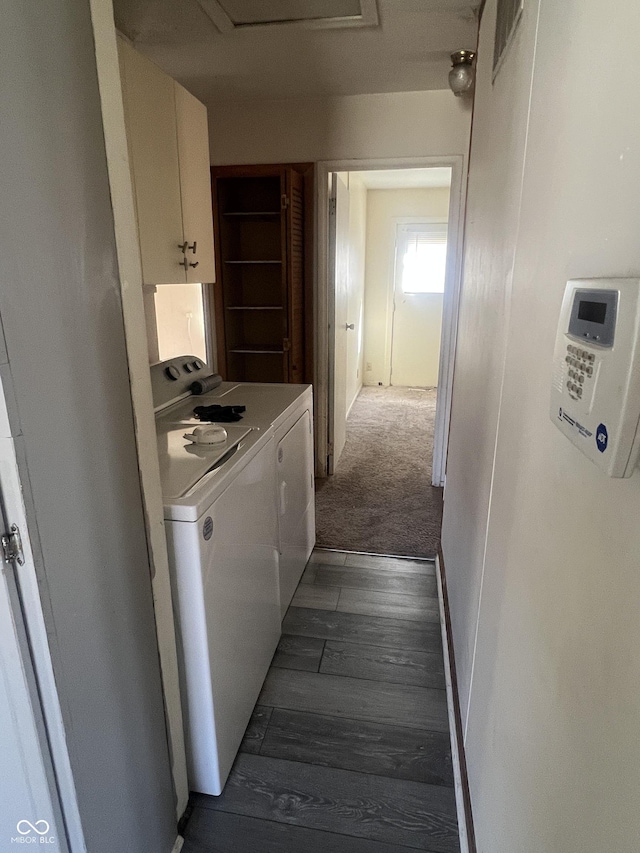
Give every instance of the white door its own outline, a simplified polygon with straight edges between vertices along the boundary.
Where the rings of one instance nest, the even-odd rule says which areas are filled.
[[[436,387],[438,383],[447,247],[447,223],[423,223],[397,225],[393,321],[390,384],[398,386],[421,387]]]
[[[362,361],[365,282],[366,232],[367,188],[358,173],[350,173],[348,185],[349,195],[349,259],[348,310],[347,321],[349,328],[346,335],[347,341],[347,370],[346,395],[347,417],[362,385],[361,369]]]
[[[329,439],[328,471],[329,475],[334,473],[346,441],[347,362],[348,358],[347,334],[351,333],[348,327],[349,261],[349,193],[347,185],[339,174],[333,173],[330,203],[329,252],[331,278],[329,316],[333,325],[329,334]]]
[[[0,756],[0,849],[9,850],[24,844],[47,844],[48,851],[68,851],[51,759],[48,748],[42,714],[14,574],[14,565],[2,558],[0,578]],[[8,529],[0,506],[0,524],[4,532]]]

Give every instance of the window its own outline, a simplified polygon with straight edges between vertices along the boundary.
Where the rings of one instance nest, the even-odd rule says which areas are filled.
[[[398,226],[397,250],[398,254],[398,272],[401,278],[400,284],[402,293],[444,293],[447,249],[447,223],[418,223]]]
[[[197,283],[164,284],[156,287],[154,298],[159,360],[164,360],[182,355],[194,355],[207,363],[207,356],[203,293],[203,286]]]

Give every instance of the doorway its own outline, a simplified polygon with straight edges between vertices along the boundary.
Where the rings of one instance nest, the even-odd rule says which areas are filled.
[[[460,158],[415,164],[357,163],[358,168],[335,168],[338,164],[323,164],[327,207],[326,260],[319,256],[318,361],[322,367],[322,282],[326,274],[326,377],[318,376],[318,474],[329,476],[318,484],[319,543],[324,546],[391,554],[434,557],[439,537],[448,417],[451,391],[451,365],[454,348],[459,274],[462,171]],[[320,215],[323,207],[322,186],[318,187]],[[326,425],[326,443],[322,448],[323,415]]]

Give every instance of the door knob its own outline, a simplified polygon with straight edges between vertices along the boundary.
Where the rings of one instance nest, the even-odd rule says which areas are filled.
[[[355,324],[353,323],[349,324],[348,322],[346,325],[346,329],[349,330],[354,330],[355,328]]]

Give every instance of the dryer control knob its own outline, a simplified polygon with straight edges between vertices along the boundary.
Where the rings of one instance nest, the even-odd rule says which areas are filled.
[[[165,374],[170,380],[174,381],[180,378],[180,372],[175,365],[171,365],[165,369]]]

